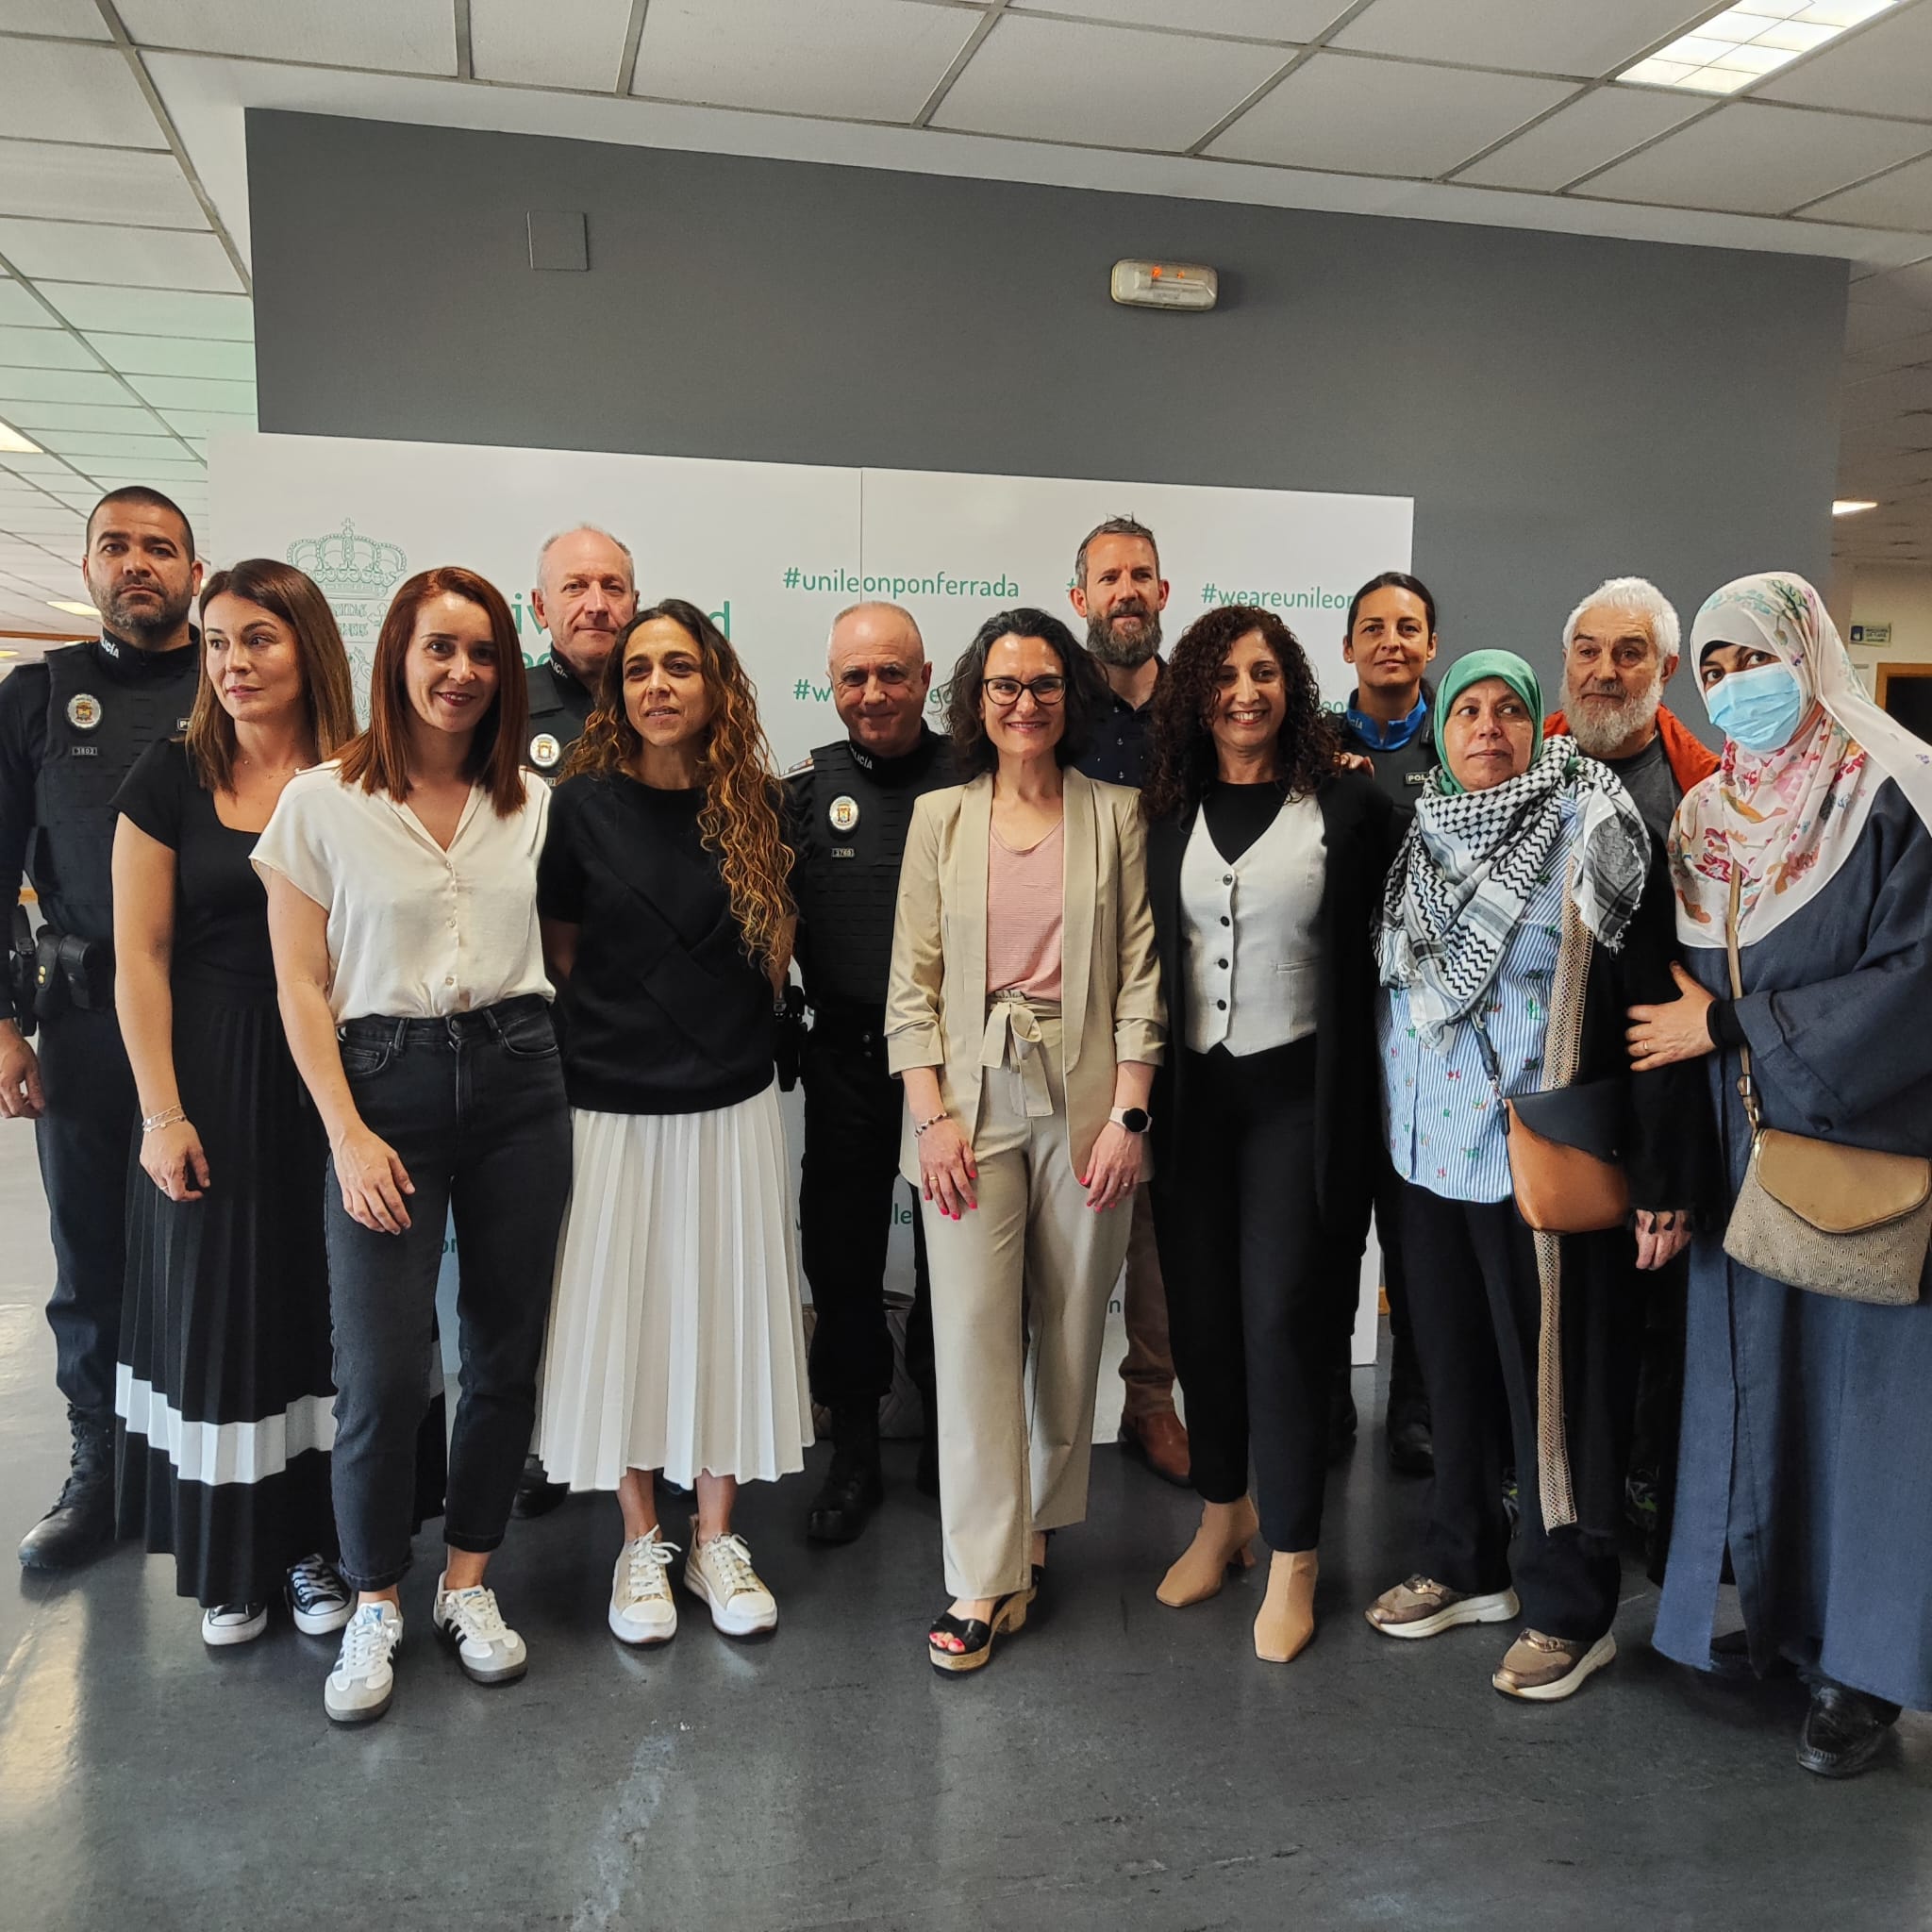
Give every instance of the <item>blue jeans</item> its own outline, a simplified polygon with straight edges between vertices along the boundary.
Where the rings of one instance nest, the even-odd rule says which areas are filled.
[[[436,1289],[445,1226],[453,1217],[458,1253],[460,1389],[450,1448],[444,1538],[450,1547],[481,1554],[500,1545],[534,1422],[537,1372],[547,1323],[558,1241],[571,1182],[571,1133],[559,1056],[546,1003],[532,995],[439,1020],[356,1019],[338,1028],[343,1069],[362,1122],[396,1152],[416,1190],[405,1199],[411,1224],[400,1236],[368,1229],[346,1214],[331,1159],[325,1200],[337,1396],[332,1483],[344,1577],[362,1591],[395,1585],[409,1567],[418,1428],[427,1407]]]

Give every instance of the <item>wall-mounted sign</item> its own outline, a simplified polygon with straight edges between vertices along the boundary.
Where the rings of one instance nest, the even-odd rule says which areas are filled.
[[[1889,646],[1891,641],[1891,624],[1852,624],[1849,641],[1853,646],[1874,647]]]

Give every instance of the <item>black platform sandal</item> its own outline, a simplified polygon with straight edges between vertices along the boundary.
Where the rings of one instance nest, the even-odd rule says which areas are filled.
[[[1043,1561],[1030,1565],[1031,1591],[1029,1596],[1029,1602],[1037,1599],[1046,1575],[1046,1565]],[[1056,1531],[1050,1529],[1041,1533],[1049,1549]]]
[[[928,1657],[935,1669],[950,1674],[976,1670],[990,1661],[994,1637],[1014,1632],[1024,1625],[1029,1591],[1018,1590],[995,1600],[988,1619],[962,1619],[949,1612],[941,1614],[929,1627]],[[957,1652],[943,1647],[933,1640],[943,1637],[959,1640],[963,1647]]]

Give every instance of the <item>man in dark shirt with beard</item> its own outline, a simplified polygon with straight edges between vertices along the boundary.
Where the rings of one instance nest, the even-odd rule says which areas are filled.
[[[0,985],[0,1117],[33,1120],[55,1249],[56,1283],[46,1312],[56,1339],[58,1385],[67,1401],[73,1440],[71,1473],[55,1505],[20,1542],[20,1562],[33,1571],[75,1568],[105,1545],[112,1535],[115,1372],[124,1276],[128,1147],[139,1108],[113,1007],[111,858],[117,790],[147,745],[184,731],[196,690],[198,650],[189,615],[203,575],[186,515],[160,491],[133,486],[106,495],[90,516],[82,577],[102,623],[98,641],[56,649],[0,682],[0,867],[17,936],[25,916],[17,902],[23,871],[32,881],[45,923],[34,952],[35,969]],[[38,1021],[38,1053],[25,1037]]]

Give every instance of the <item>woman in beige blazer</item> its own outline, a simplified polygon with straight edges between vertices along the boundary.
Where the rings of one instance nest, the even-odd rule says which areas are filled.
[[[1046,1532],[1084,1517],[1095,1389],[1108,1297],[1125,1256],[1134,1187],[1142,1176],[1147,1099],[1165,1034],[1137,793],[1088,779],[1071,768],[1107,698],[1098,673],[1059,619],[1023,608],[989,620],[954,670],[948,708],[956,765],[968,782],[926,794],[916,803],[901,877],[886,1028],[891,1069],[904,1079],[908,1107],[901,1169],[921,1191],[932,1285],[946,1584],[955,1600],[928,1629],[930,1661],[949,1673],[984,1665],[997,1635],[1021,1627],[1042,1575]]]

